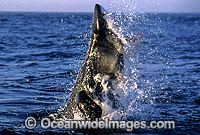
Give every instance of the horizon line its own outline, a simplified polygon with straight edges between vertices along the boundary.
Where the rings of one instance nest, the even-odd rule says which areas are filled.
[[[78,11],[0,11],[0,13],[92,13],[94,12],[90,12],[80,11],[82,12]],[[172,12],[164,12],[166,11],[156,12],[157,11],[153,12],[152,11],[150,12],[133,12],[137,14],[150,13],[180,13],[187,14],[187,13],[191,14],[189,13],[194,14],[200,14],[200,12],[174,12],[176,11]],[[112,13],[116,13],[114,12],[109,12]]]

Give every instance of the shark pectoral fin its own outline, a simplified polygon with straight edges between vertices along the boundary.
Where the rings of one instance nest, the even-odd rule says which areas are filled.
[[[87,118],[101,118],[102,112],[102,111],[101,107],[97,104],[89,97],[85,91],[80,91],[77,96],[77,105],[79,109],[86,117]]]

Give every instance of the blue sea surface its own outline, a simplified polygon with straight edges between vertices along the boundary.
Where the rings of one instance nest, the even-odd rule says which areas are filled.
[[[30,116],[41,119],[55,112],[64,107],[69,97],[79,71],[81,63],[85,56],[90,38],[92,18],[92,13],[25,13],[21,12],[17,13],[5,12],[1,12],[0,15],[0,134],[68,134],[68,130],[63,130],[43,129],[38,126],[33,130],[26,129],[24,125],[25,119]],[[129,31],[142,32],[144,35],[139,52],[137,66],[138,82],[138,88],[145,92],[151,93],[147,100],[152,102],[147,104],[152,109],[140,107],[141,112],[148,121],[155,120],[174,120],[176,123],[176,129],[161,129],[135,130],[128,134],[200,134],[200,37],[200,14],[183,14],[163,13],[155,14],[154,13],[140,15],[133,22],[129,23]],[[143,120],[138,111],[135,115],[136,120]],[[145,99],[143,103],[137,103],[138,107],[145,103]]]

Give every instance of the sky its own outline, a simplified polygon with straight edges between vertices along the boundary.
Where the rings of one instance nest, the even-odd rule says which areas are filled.
[[[200,13],[200,0],[0,0],[0,11],[18,11],[39,12],[93,12],[94,8],[94,5],[97,3],[101,4],[104,8],[112,11],[127,10],[127,9],[132,11],[139,12],[196,12]]]

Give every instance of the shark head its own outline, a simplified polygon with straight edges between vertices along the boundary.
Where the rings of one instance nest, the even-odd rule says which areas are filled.
[[[99,58],[96,64],[99,65],[98,68],[99,71],[97,72],[102,72],[114,74],[118,71],[116,70],[122,70],[123,66],[123,43],[121,39],[115,31],[113,30],[106,17],[108,13],[103,7],[97,4],[96,3],[94,11],[92,27],[92,31],[89,49],[88,48],[88,53],[90,56],[94,56],[95,58],[99,57]]]

